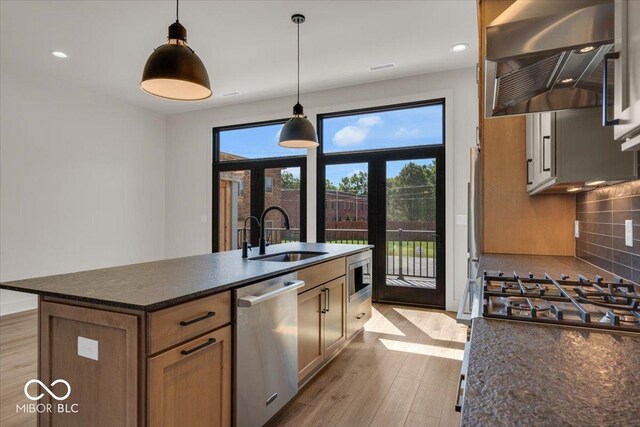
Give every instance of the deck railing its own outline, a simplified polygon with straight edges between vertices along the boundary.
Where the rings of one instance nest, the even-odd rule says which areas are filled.
[[[437,236],[434,230],[413,230],[395,229],[386,231],[387,247],[387,262],[386,267],[387,275],[393,275],[402,280],[406,277],[436,278]],[[358,244],[368,244],[368,229],[325,229],[325,235],[327,243]],[[300,228],[289,229],[273,227],[265,229],[265,237],[269,244],[275,244],[296,241],[300,241]],[[237,236],[238,248],[241,248],[242,236],[242,230],[240,229]],[[246,233],[251,233],[249,228]]]

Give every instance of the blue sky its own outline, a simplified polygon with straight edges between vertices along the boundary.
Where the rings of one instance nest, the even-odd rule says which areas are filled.
[[[323,123],[324,139],[323,144],[325,153],[345,151],[392,148],[407,146],[438,144],[442,143],[442,105],[433,105],[397,110],[329,118],[325,119]],[[221,132],[220,137],[221,151],[251,158],[304,155],[306,150],[294,150],[280,147],[277,143],[282,124],[248,128]],[[366,169],[366,164],[358,165],[337,165],[327,169],[327,178],[336,183],[344,176]],[[403,166],[399,162],[389,162],[387,176],[395,176]],[[427,164],[432,161],[422,161],[414,163]]]

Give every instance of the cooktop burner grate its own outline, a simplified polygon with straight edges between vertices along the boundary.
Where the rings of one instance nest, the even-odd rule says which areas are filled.
[[[490,317],[571,325],[640,332],[640,295],[635,284],[616,278],[611,282],[605,282],[603,278],[598,276],[592,281],[583,276],[578,276],[578,280],[571,281],[568,276],[562,275],[558,281],[547,274],[542,278],[536,278],[530,273],[524,279],[514,272],[512,276],[506,276],[501,272],[491,275],[485,271],[483,278],[483,316]]]

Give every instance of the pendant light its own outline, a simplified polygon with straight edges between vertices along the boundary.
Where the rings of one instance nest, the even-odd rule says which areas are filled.
[[[175,100],[188,101],[194,101],[209,98],[212,94],[207,70],[201,60],[187,44],[187,29],[179,23],[178,14],[179,0],[176,0],[176,21],[168,27],[168,42],[154,50],[146,62],[140,86],[143,91],[159,97]]]
[[[297,25],[297,70],[298,74],[297,93],[297,102],[293,108],[293,116],[284,125],[280,134],[279,145],[288,148],[313,148],[318,146],[317,136],[314,128],[311,122],[304,115],[302,106],[300,103],[300,24],[305,23],[305,17],[300,14],[294,14],[291,18],[292,22]]]

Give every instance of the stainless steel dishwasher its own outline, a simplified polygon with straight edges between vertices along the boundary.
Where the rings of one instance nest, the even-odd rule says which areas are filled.
[[[235,356],[236,381],[235,398],[236,426],[241,427],[249,427],[262,426],[298,392],[297,313],[297,289],[304,286],[304,282],[297,279],[297,273],[292,273],[235,290],[236,311]]]

